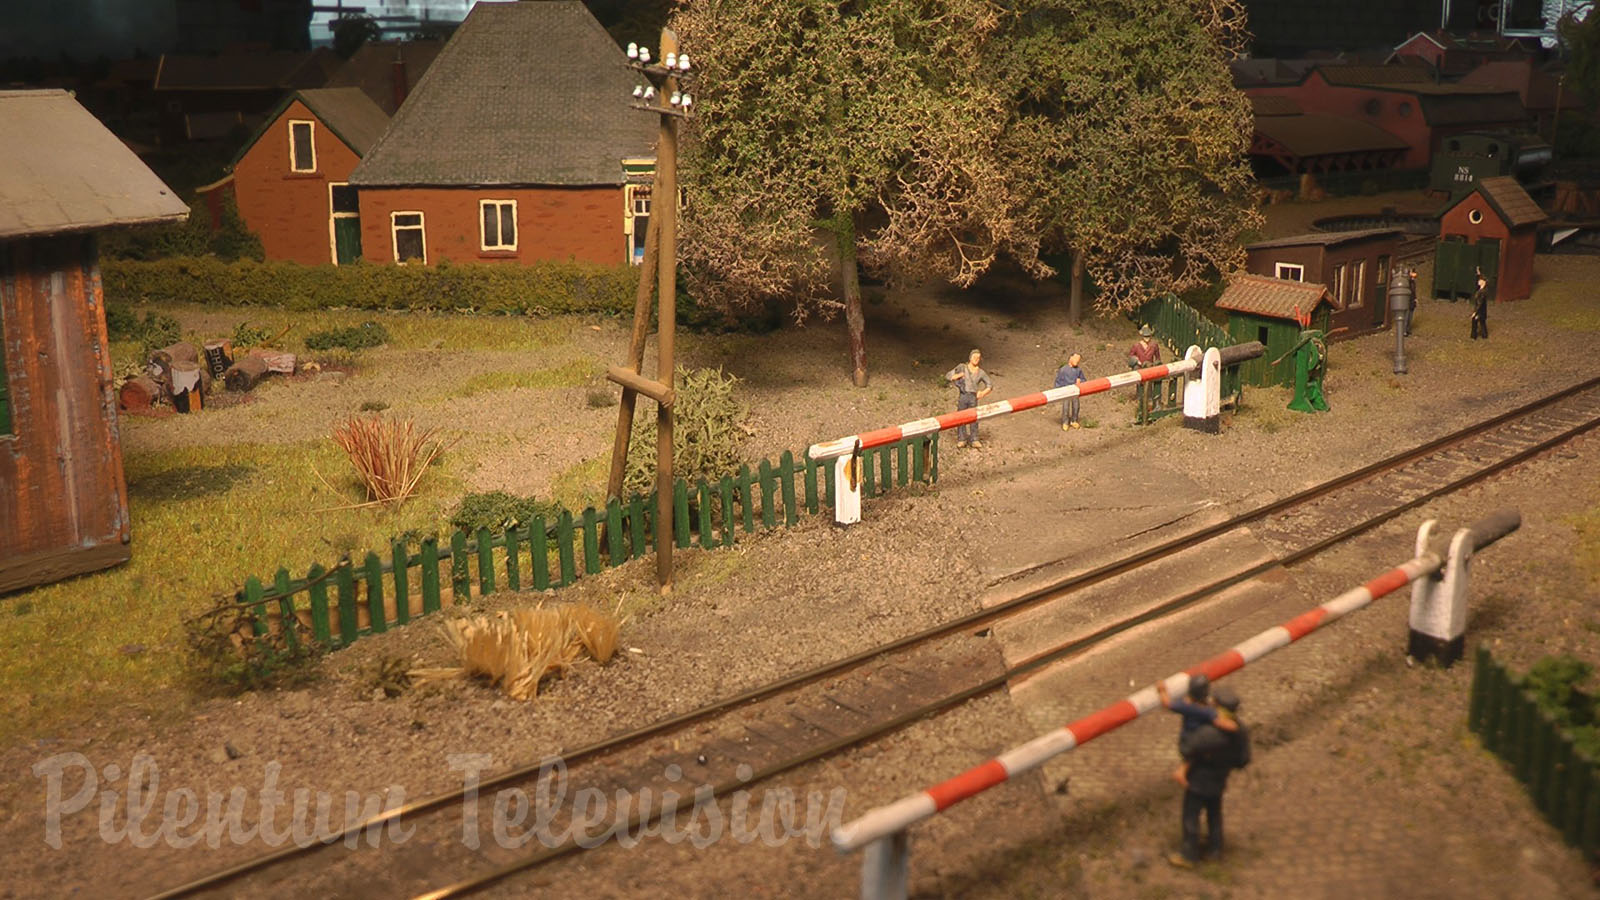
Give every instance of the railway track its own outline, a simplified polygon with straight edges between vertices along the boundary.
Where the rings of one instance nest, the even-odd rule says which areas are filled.
[[[157,897],[277,895],[299,890],[315,896],[458,897],[603,842],[616,813],[601,827],[575,822],[565,800],[579,785],[599,790],[604,797],[657,797],[648,814],[635,809],[626,818],[628,835],[648,829],[664,812],[681,817],[705,794],[720,797],[895,730],[1083,654],[1117,634],[1161,619],[1275,568],[1294,565],[1425,504],[1600,427],[1599,377],[1217,523],[913,635],[567,753],[557,765],[547,760],[480,779],[475,802],[455,792],[419,800],[348,829],[328,844],[292,847],[252,859],[161,893]],[[1244,528],[1272,549],[1271,557],[1143,608],[1124,611],[1007,667],[993,650],[989,626],[1009,616],[1069,597],[1093,585],[1141,569]],[[541,789],[553,796],[559,787],[563,803],[545,806],[544,833],[565,839],[520,845],[497,834],[469,845],[468,814],[485,824],[507,816],[505,791],[519,790],[536,805]],[[341,839],[383,825],[390,819],[401,819],[411,835],[402,846],[337,851]],[[438,872],[474,873],[441,887]]]

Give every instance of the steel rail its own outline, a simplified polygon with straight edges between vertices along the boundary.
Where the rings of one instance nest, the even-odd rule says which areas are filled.
[[[479,780],[476,788],[481,792],[533,778],[558,759],[568,765],[605,755],[742,706],[857,668],[879,657],[977,627],[1134,570],[1271,515],[1366,480],[1492,430],[1512,420],[1535,413],[1600,384],[1598,376],[1295,493],[1117,560],[912,634],[617,735]],[[345,828],[314,844],[291,846],[244,861],[151,896],[151,900],[185,897],[295,857],[303,856],[408,815],[428,812],[460,802],[465,792],[458,790],[414,801]],[[978,687],[961,692],[960,698],[935,702],[938,706],[894,717],[895,728],[989,691],[1013,678],[1091,646],[1121,632],[1175,612],[1203,598],[1195,590],[1026,661]],[[427,898],[457,896],[572,851],[563,845],[473,880],[420,896]],[[1468,484],[1599,426],[1600,417],[1524,450],[1460,482]],[[1254,567],[1254,574],[1230,576],[1204,588],[1221,590],[1289,562],[1274,559]],[[1363,532],[1446,492],[1437,488],[1395,510],[1387,511]],[[883,732],[865,736],[848,736],[828,745],[833,753]],[[808,759],[782,763],[766,778],[817,758],[815,753]],[[1331,538],[1314,545],[1322,549],[1338,542]],[[1298,551],[1284,558],[1296,561],[1307,558]],[[690,796],[679,805],[687,809],[694,800]],[[729,786],[713,785],[718,795]],[[1347,539],[1360,531],[1338,537]]]

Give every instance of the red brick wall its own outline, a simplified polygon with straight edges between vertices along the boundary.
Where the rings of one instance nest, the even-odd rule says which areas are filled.
[[[1433,137],[1414,96],[1401,92],[1368,88],[1331,85],[1323,80],[1320,73],[1314,72],[1301,85],[1251,87],[1245,92],[1251,95],[1285,96],[1295,100],[1304,112],[1338,115],[1369,122],[1391,133],[1407,143],[1408,149],[1398,168],[1405,169],[1426,167],[1430,163]],[[1377,101],[1377,115],[1368,112],[1368,101]],[[1402,108],[1408,108],[1410,112],[1402,113]]]
[[[297,100],[271,124],[235,167],[234,185],[239,211],[247,226],[261,237],[266,258],[312,264],[329,264],[333,261],[330,228],[329,183],[346,182],[360,158]],[[315,173],[298,173],[291,171],[289,144],[289,120],[314,120]]]
[[[621,186],[572,188],[361,188],[360,195],[363,257],[373,263],[393,263],[394,247],[391,229],[391,212],[420,212],[424,213],[426,262],[431,265],[448,258],[451,262],[560,260],[575,259],[613,265],[626,260],[626,242],[623,227],[624,200]],[[515,200],[517,204],[517,251],[481,251],[480,200]]]

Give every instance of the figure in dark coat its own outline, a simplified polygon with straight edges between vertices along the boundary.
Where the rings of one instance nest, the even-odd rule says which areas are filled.
[[[1477,290],[1473,297],[1474,308],[1471,317],[1470,339],[1488,339],[1487,315],[1490,293],[1486,278],[1480,274],[1477,280]]]
[[[1228,777],[1232,770],[1248,766],[1251,756],[1248,728],[1237,721],[1238,695],[1227,686],[1219,686],[1214,692],[1215,703],[1235,718],[1237,731],[1225,731],[1211,724],[1198,729],[1184,742],[1183,755],[1188,764],[1181,814],[1183,840],[1181,853],[1172,854],[1168,859],[1176,866],[1188,868],[1201,858],[1199,847],[1199,823],[1201,812],[1205,812],[1207,825],[1207,858],[1220,858],[1223,848],[1223,820],[1222,803]]]

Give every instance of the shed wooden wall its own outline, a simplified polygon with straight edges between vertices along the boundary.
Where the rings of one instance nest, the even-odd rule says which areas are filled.
[[[12,435],[0,437],[0,593],[118,564],[129,558],[129,520],[95,241],[91,235],[71,235],[0,242],[0,328],[3,332],[5,370],[12,406]]]
[[[1440,218],[1440,235],[1463,235],[1469,244],[1477,244],[1483,237],[1501,240],[1497,269],[1493,289],[1496,302],[1525,299],[1530,296],[1537,241],[1537,226],[1531,225],[1512,230],[1481,192],[1474,192],[1446,211]],[[1474,210],[1482,213],[1482,222],[1473,224],[1469,216]]]

